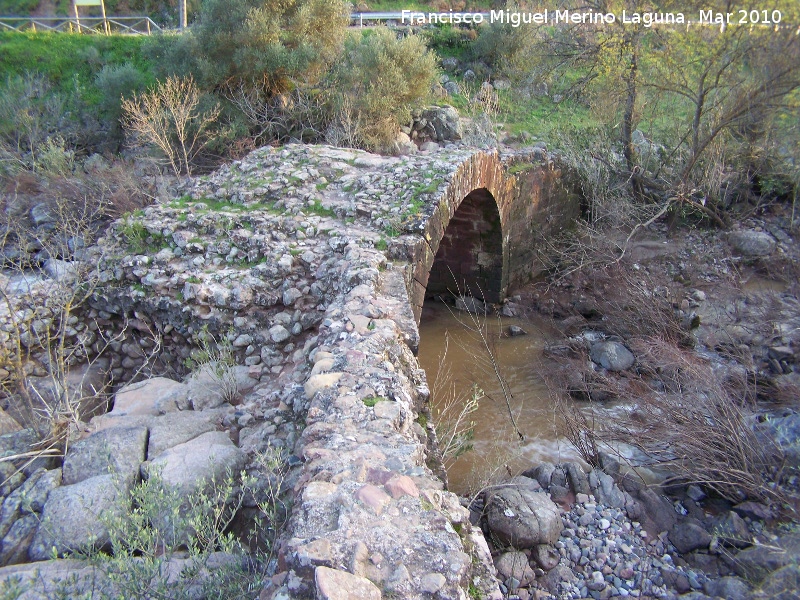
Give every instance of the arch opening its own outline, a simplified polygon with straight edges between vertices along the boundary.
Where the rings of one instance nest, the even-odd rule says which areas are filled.
[[[503,294],[503,246],[502,229],[499,211],[494,197],[486,188],[474,190],[466,196],[447,225],[429,273],[425,296],[427,298],[440,296],[445,298],[459,295],[476,297],[491,303],[501,302]]]

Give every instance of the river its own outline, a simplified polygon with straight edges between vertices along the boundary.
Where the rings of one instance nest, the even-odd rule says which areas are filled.
[[[474,424],[473,448],[452,461],[447,461],[450,489],[458,494],[467,495],[489,482],[503,479],[543,460],[557,463],[578,458],[577,453],[559,433],[559,421],[554,399],[542,376],[542,369],[547,368],[542,360],[542,348],[558,334],[543,320],[527,320],[491,317],[477,320],[467,313],[454,310],[441,303],[426,302],[421,319],[419,360],[427,375],[432,394],[432,410],[435,422],[439,422],[448,397],[462,396],[456,403],[460,408],[475,384],[485,393],[479,401],[477,410],[468,417]],[[439,363],[446,347],[443,371],[449,368],[452,385],[442,385],[442,377],[437,378]],[[508,403],[494,368],[495,362],[507,384],[509,398]],[[511,324],[523,328],[528,334],[511,337],[506,333]],[[512,416],[517,429],[525,436],[521,442],[515,431]],[[491,359],[484,345],[489,347],[496,360]],[[477,331],[482,323],[485,332],[482,337]]]

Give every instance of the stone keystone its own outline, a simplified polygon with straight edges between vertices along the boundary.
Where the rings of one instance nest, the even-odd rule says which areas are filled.
[[[316,597],[320,600],[381,600],[382,596],[380,589],[367,579],[342,571],[322,566],[315,568]]]

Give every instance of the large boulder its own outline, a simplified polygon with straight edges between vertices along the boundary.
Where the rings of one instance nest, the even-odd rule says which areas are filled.
[[[504,487],[487,493],[486,512],[488,524],[492,533],[502,543],[519,549],[532,548],[539,544],[552,544],[558,539],[563,527],[558,508],[547,493],[532,491],[523,487]]]
[[[750,581],[755,582],[761,581],[770,573],[787,566],[800,564],[800,534],[789,534],[779,538],[767,545],[755,545],[740,551],[735,556],[733,562],[733,570],[740,576]]]
[[[221,480],[228,474],[236,475],[246,462],[246,455],[236,447],[225,432],[213,431],[199,436],[189,441],[170,448],[151,461],[147,471],[159,473],[165,485],[169,488],[178,490],[184,495],[188,495],[213,482]]]
[[[39,524],[39,518],[37,515],[29,514],[15,521],[9,531],[3,539],[0,548],[0,565],[4,566],[18,563],[27,562],[29,547]]]
[[[168,449],[191,440],[203,434],[217,430],[222,417],[219,411],[204,410],[206,411],[187,411],[171,414],[167,416],[157,418],[150,420],[150,433],[147,459],[152,460]]]
[[[74,484],[94,476],[113,474],[131,483],[137,477],[140,465],[145,459],[148,435],[147,427],[117,427],[101,430],[70,446],[63,464],[63,485]]]
[[[39,600],[43,598],[82,598],[99,597],[98,590],[105,584],[105,575],[96,566],[87,562],[73,559],[60,559],[41,562],[18,564],[0,568],[0,590],[21,590],[21,595],[9,596],[22,600]]]
[[[431,107],[427,108],[422,111],[422,120],[427,123],[426,127],[424,131],[436,142],[456,141],[462,139],[462,128],[459,114],[457,110],[451,106],[444,106],[442,107]]]
[[[743,230],[730,233],[728,237],[728,241],[734,250],[739,254],[746,257],[751,257],[768,256],[775,250],[776,244],[775,240],[769,234],[752,230]]]
[[[618,342],[608,341],[603,341],[592,343],[590,351],[590,357],[593,362],[610,371],[621,371],[629,369],[635,362],[635,357],[624,345]]]
[[[110,541],[109,533],[105,523],[104,518],[121,512],[126,492],[111,475],[99,475],[85,480],[73,485],[59,487],[51,491],[45,504],[41,521],[29,549],[29,559],[36,561],[45,560],[52,557],[53,551],[60,556],[73,552],[84,552],[104,546]]]
[[[515,551],[502,553],[495,561],[495,566],[499,574],[504,582],[513,579],[517,581],[517,587],[530,585],[535,579],[535,574],[529,563],[527,556],[523,552]]]
[[[147,380],[129,384],[118,391],[115,396],[113,409],[109,414],[116,416],[131,415],[157,415],[175,411],[186,404],[189,391],[188,386],[179,382],[163,377],[156,377]]]
[[[683,554],[694,550],[708,548],[712,540],[712,536],[702,526],[696,519],[687,519],[686,520],[675,524],[669,532],[669,539],[679,552]]]
[[[768,598],[771,600],[797,600],[800,596],[800,566],[797,564],[793,564],[783,567],[772,573],[765,580],[760,589],[763,598]]]

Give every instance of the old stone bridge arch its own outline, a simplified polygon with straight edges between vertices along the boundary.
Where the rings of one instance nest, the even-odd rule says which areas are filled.
[[[279,548],[297,597],[312,597],[320,580],[345,581],[380,599],[382,589],[391,589],[394,599],[423,600],[432,597],[465,599],[472,584],[487,598],[499,596],[491,559],[480,529],[471,527],[468,514],[438,474],[435,427],[428,417],[429,386],[415,358],[419,320],[426,293],[446,292],[451,269],[474,294],[496,302],[542,269],[537,257],[543,241],[571,222],[578,212],[578,198],[571,193],[555,158],[540,147],[499,153],[459,147],[404,157],[388,157],[326,146],[291,145],[259,149],[214,173],[193,180],[182,197],[158,203],[117,222],[101,242],[109,262],[100,266],[102,280],[111,283],[89,305],[103,327],[129,323],[162,333],[164,350],[158,359],[177,370],[206,334],[230,340],[238,371],[252,388],[241,404],[259,408],[249,420],[230,418],[230,438],[242,448],[283,447],[294,478],[291,514]],[[145,253],[123,233],[133,227],[147,233]],[[120,372],[134,359],[129,355],[120,362]],[[237,409],[232,405],[222,408],[232,417]]]
[[[509,289],[527,282],[541,272],[542,266],[536,255],[545,239],[577,216],[578,202],[563,180],[561,169],[543,152],[534,150],[529,152],[503,156],[493,153],[475,153],[455,168],[444,191],[428,207],[428,213],[420,223],[421,237],[415,248],[409,285],[409,299],[418,324],[425,297],[451,294],[470,295],[495,303],[502,301]]]

